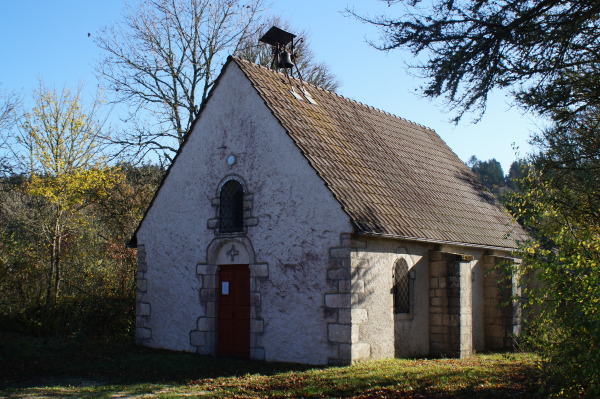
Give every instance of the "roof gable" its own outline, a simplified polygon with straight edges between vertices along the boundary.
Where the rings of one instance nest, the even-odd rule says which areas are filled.
[[[264,67],[236,58],[230,58],[239,66],[284,128],[351,218],[359,233],[428,241],[502,248],[516,248],[516,241],[524,239],[524,233],[490,193],[486,192],[468,168],[433,130],[319,88]]]

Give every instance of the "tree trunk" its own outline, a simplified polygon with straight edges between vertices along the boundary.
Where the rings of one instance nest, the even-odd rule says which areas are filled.
[[[52,233],[50,253],[50,269],[48,277],[46,301],[47,305],[55,304],[59,294],[61,278],[60,262],[62,241],[62,229],[60,221],[61,212],[59,208],[56,213],[54,228]]]

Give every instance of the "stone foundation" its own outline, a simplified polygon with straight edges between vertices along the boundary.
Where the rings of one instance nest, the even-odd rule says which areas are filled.
[[[151,305],[147,300],[146,296],[147,290],[147,283],[146,274],[147,270],[146,253],[144,245],[138,245],[137,249],[138,267],[136,277],[136,339],[135,337],[136,344],[145,345],[152,337],[152,330],[149,326],[149,320],[151,316]]]

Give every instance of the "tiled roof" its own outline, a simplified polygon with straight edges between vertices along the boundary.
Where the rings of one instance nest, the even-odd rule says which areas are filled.
[[[341,204],[354,223],[359,233],[373,234],[437,242],[461,243],[478,246],[513,248],[525,234],[490,194],[486,192],[468,168],[433,130],[289,77],[279,72],[236,58],[231,58],[245,74],[286,131]]]

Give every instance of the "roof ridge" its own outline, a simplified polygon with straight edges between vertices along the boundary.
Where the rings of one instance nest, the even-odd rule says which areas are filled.
[[[262,68],[285,77],[290,78],[303,84],[309,85],[311,87],[336,96],[346,100],[368,108],[373,110],[409,123],[428,130],[435,132],[435,130],[429,127],[415,122],[392,113],[367,104],[363,103],[359,101],[342,95],[333,91],[325,89],[321,87],[305,81],[294,76],[288,75],[281,72],[256,63],[251,61],[234,56],[231,56],[232,59],[237,62],[242,62],[254,67]]]
[[[237,66],[255,89],[266,105],[350,218],[357,233],[363,234],[440,243],[456,243],[483,248],[513,248],[526,235],[499,204],[485,196],[472,173],[433,129],[286,74],[239,58],[233,58]],[[316,108],[281,93],[299,90],[307,91],[317,102]]]

